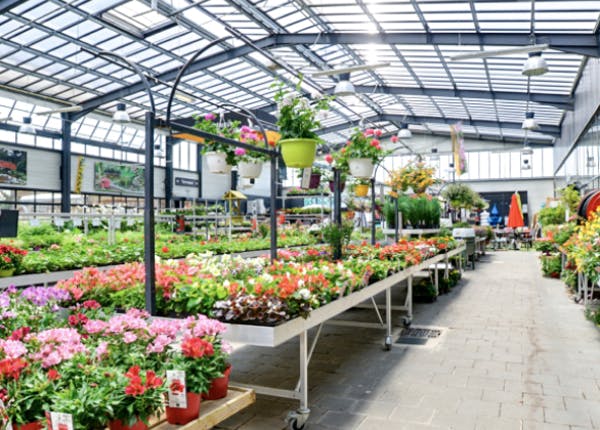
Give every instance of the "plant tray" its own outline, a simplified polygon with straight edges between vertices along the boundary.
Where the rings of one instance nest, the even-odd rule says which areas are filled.
[[[196,420],[182,426],[169,424],[163,419],[150,427],[153,430],[206,430],[210,429],[249,406],[255,403],[255,393],[252,389],[230,386],[227,396],[222,399],[211,401],[203,400],[200,407],[200,417]]]

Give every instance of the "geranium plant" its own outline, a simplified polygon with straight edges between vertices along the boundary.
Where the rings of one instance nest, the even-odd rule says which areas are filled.
[[[0,271],[17,271],[20,269],[24,257],[28,252],[24,250],[16,247],[0,244]]]
[[[316,130],[321,127],[321,119],[326,117],[332,97],[316,97],[311,100],[301,95],[301,88],[302,78],[301,76],[296,88],[296,93],[291,93],[283,82],[277,82],[272,85],[277,88],[274,99],[278,105],[278,119],[277,124],[282,139],[295,139],[299,138],[312,139],[319,139]]]
[[[347,165],[349,159],[359,159],[363,158],[370,159],[376,166],[389,152],[384,149],[381,145],[380,138],[382,134],[381,130],[368,129],[363,132],[359,128],[355,128],[353,133],[347,142],[345,147],[340,150],[340,156],[336,158],[338,163],[343,166]]]
[[[217,121],[217,116],[213,113],[208,113],[202,116],[195,116],[195,121],[194,128],[201,130],[214,135],[236,140],[240,139],[239,121],[226,121],[221,120]],[[235,165],[235,147],[216,140],[205,138],[202,144],[202,154],[209,152],[218,152],[226,154],[226,160],[229,165]]]

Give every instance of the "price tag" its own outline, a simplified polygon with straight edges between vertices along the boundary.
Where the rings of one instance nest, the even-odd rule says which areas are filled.
[[[93,218],[92,221],[92,226],[97,227],[99,227],[101,224],[101,220],[98,218]]]
[[[40,225],[40,223],[39,219],[35,218],[34,218],[30,220],[30,226],[35,227],[36,227]]]
[[[64,220],[62,218],[56,217],[55,216],[54,221],[53,219],[54,223],[57,227],[63,227],[64,225]]]
[[[82,224],[82,218],[78,217],[73,217],[72,220],[74,226],[81,226]]]
[[[168,399],[169,407],[176,408],[187,408],[186,386],[185,382],[186,380],[185,375],[185,371],[177,370],[167,370],[167,385],[169,389],[168,395]]]
[[[52,430],[74,430],[73,421],[72,415],[70,414],[54,412],[50,412],[50,415]]]

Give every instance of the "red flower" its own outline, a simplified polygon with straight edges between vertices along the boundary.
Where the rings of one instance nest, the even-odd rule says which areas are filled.
[[[382,135],[382,131],[378,129],[374,131],[374,134],[376,137],[380,137]]]
[[[81,324],[82,325],[88,322],[88,317],[81,313],[79,313],[75,315],[71,315],[68,317],[68,321],[71,326],[76,326]]]
[[[83,307],[86,309],[94,309],[92,310],[99,309],[101,306],[102,305],[98,302],[94,300],[87,300],[83,302]]]
[[[328,164],[332,164],[334,160],[332,155],[331,154],[327,154],[324,158],[325,160]]]
[[[391,138],[391,142],[393,143],[397,143],[399,140],[398,136],[394,135]]]
[[[379,140],[375,139],[372,139],[370,143],[370,145],[376,147],[377,145],[378,147],[380,143]]]
[[[212,344],[200,338],[195,337],[186,339],[182,344],[181,348],[184,356],[192,358],[200,358],[206,355],[214,355],[214,349]]]
[[[179,393],[183,392],[185,387],[181,382],[180,380],[176,379],[174,380],[173,380],[170,386],[170,390],[174,393]]]
[[[25,336],[31,332],[31,328],[27,326],[23,326],[13,331],[10,337],[8,338],[11,340],[22,340]]]
[[[60,378],[61,376],[57,370],[55,369],[50,369],[48,372],[47,376],[50,381],[54,381]]]
[[[18,380],[23,369],[27,367],[27,362],[20,358],[15,359],[5,359],[0,361],[0,377],[5,378],[10,378]]]
[[[128,395],[135,396],[145,394],[143,393],[147,390],[146,389],[142,383],[141,378],[137,377],[130,379],[130,383],[129,384],[125,389],[125,394]]]
[[[160,387],[163,383],[163,381],[161,378],[157,377],[154,371],[150,370],[146,372],[146,388],[148,389]]]
[[[167,253],[169,252],[169,248],[167,246],[163,246],[161,249],[163,253]]]
[[[140,366],[135,365],[137,366],[132,366],[125,375],[128,379],[129,378],[139,377],[140,370]]]

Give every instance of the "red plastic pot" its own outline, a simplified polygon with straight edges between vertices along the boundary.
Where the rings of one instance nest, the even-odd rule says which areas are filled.
[[[130,426],[125,424],[120,420],[114,420],[110,422],[109,423],[109,429],[112,430],[148,430],[148,426],[142,421],[138,419],[138,421],[137,422]]]
[[[25,424],[17,425],[19,424],[13,424],[13,429],[16,430],[43,430],[44,426],[42,422],[38,421],[39,422],[33,422]]]
[[[186,394],[187,404],[187,408],[182,408],[166,407],[166,412],[167,422],[171,424],[182,425],[186,424],[196,419],[198,419],[199,415],[202,396],[201,394],[187,392]]]
[[[203,394],[202,398],[206,400],[215,400],[226,397],[228,389],[229,380],[231,369],[231,365],[228,365],[225,371],[223,377],[214,379],[211,383],[208,393]]]

